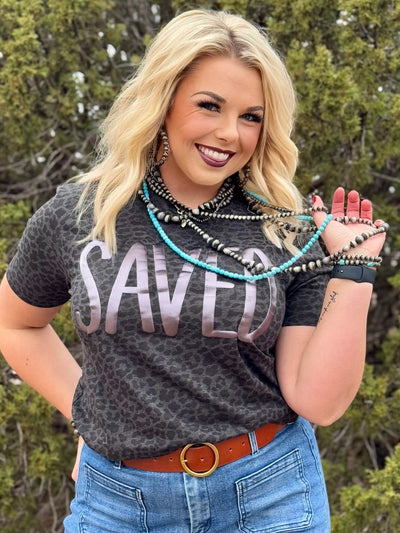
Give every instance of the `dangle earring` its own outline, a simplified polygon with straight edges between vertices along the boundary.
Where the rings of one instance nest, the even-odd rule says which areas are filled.
[[[161,157],[159,161],[156,161],[155,165],[158,168],[162,166],[164,164],[168,157],[170,148],[169,145],[169,140],[166,132],[163,127],[160,131],[160,136],[161,140],[160,145],[162,142],[163,148],[163,152]]]
[[[238,180],[238,184],[241,189],[244,189],[249,179],[250,179],[251,173],[250,163],[248,163],[243,167],[242,171],[242,175],[241,177],[239,173]]]

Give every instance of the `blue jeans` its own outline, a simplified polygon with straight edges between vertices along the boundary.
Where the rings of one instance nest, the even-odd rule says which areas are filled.
[[[264,533],[303,532],[328,533],[330,529],[328,500],[316,441],[310,424],[300,417],[295,423],[287,425],[268,445],[258,450],[251,433],[253,453],[230,464],[220,467],[208,477],[197,478],[185,473],[160,473],[137,470],[106,459],[85,445],[82,452],[75,497],[71,504],[71,513],[64,521],[65,533]]]

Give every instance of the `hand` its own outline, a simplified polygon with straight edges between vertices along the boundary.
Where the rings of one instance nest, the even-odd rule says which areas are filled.
[[[74,466],[71,475],[72,478],[76,483],[78,475],[79,471],[79,464],[80,460],[81,452],[84,442],[83,438],[80,435],[79,438],[77,448],[77,452]]]
[[[328,224],[322,234],[322,238],[330,254],[332,254],[340,250],[356,237],[356,236],[373,231],[385,223],[381,220],[376,220],[373,226],[367,223],[357,222],[350,222],[346,224],[341,223],[335,220],[335,218],[347,216],[367,220],[373,222],[372,216],[373,212],[372,205],[369,200],[360,200],[358,192],[354,190],[349,192],[347,199],[347,206],[345,211],[345,192],[343,188],[339,186],[333,194],[332,205],[332,212],[333,218]],[[378,256],[381,250],[385,240],[385,233],[380,233],[365,240],[360,244],[346,252],[346,255]],[[313,212],[314,221],[319,228],[327,215],[322,211]],[[315,196],[314,199],[313,207],[323,206],[324,204],[319,196]]]

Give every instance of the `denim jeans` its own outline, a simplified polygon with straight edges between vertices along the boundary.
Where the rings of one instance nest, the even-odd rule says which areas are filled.
[[[303,532],[328,533],[330,529],[328,500],[316,441],[310,424],[300,417],[296,422],[288,425],[266,446],[258,450],[252,432],[250,436],[254,453],[219,468],[208,477],[198,478],[186,473],[160,473],[137,470],[106,459],[85,445],[82,452],[75,497],[71,504],[71,513],[64,521],[65,533],[264,533]]]

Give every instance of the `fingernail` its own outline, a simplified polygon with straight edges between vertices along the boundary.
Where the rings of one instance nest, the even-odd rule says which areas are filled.
[[[312,199],[314,203],[316,201],[317,197],[316,195],[313,195]]]

